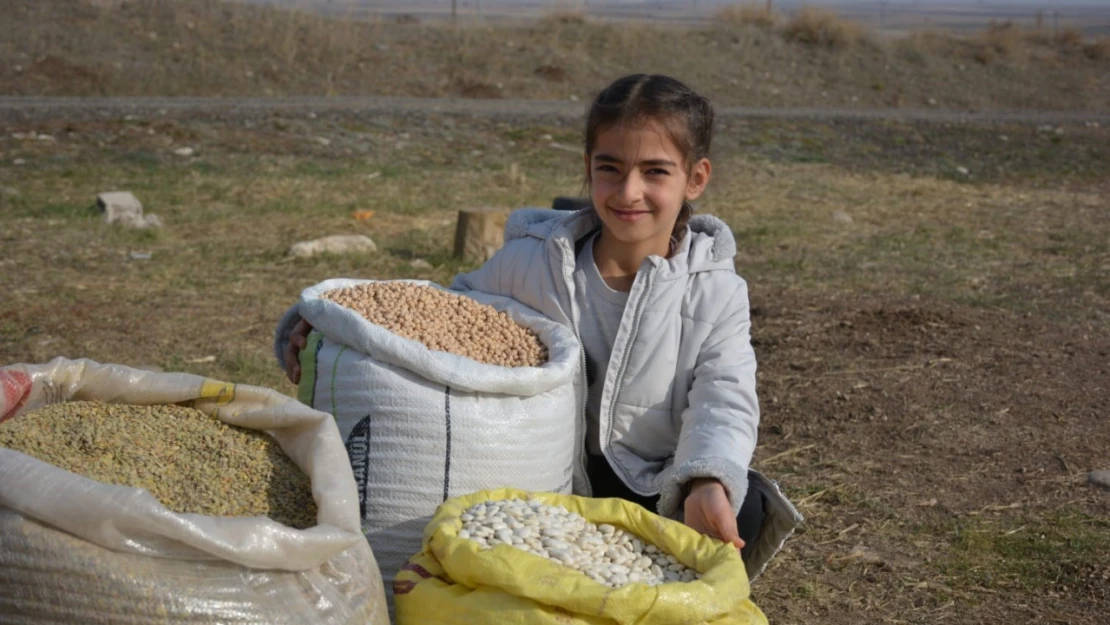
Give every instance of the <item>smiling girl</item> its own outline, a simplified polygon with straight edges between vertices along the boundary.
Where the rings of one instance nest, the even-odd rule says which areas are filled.
[[[585,413],[579,420],[581,446],[574,478],[576,494],[628,499],[741,548],[751,578],[759,574],[802,518],[771,481],[749,468],[756,444],[759,415],[747,285],[734,271],[735,240],[726,223],[707,215],[694,216],[691,202],[702,195],[713,174],[709,156],[714,115],[710,102],[672,77],[639,74],[621,78],[600,93],[589,109],[585,141],[585,172],[593,207],[572,213],[543,209],[515,210],[506,227],[506,245],[477,271],[458,276],[451,288],[508,296],[574,329],[584,348],[585,361],[578,389]],[[296,351],[303,348],[309,327],[301,320],[284,345],[288,324],[278,337],[289,379],[299,379]]]

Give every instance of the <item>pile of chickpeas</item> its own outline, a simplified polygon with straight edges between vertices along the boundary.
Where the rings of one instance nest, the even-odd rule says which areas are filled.
[[[404,282],[371,282],[325,292],[321,297],[351,309],[373,323],[403,337],[417,341],[432,350],[453,353],[483,363],[506,367],[535,367],[544,364],[548,358],[547,349],[534,332],[517,324],[506,314],[465,296],[423,285]]]

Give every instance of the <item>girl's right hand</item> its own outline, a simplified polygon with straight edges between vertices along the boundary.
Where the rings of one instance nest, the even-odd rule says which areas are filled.
[[[288,342],[283,351],[283,356],[285,371],[290,381],[295,384],[299,384],[301,372],[298,354],[307,344],[307,337],[313,328],[306,320],[301,319],[294,327],[290,333]]]
[[[692,481],[690,491],[684,503],[684,520],[687,525],[701,533],[722,541],[731,543],[739,550],[745,546],[745,541],[739,537],[737,520],[733,513],[726,490],[719,480],[708,478],[700,478]]]

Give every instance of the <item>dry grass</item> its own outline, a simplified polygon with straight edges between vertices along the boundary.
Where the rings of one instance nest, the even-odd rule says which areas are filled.
[[[863,39],[866,32],[858,23],[846,20],[829,11],[810,7],[805,7],[793,15],[783,27],[783,34],[788,40],[795,41],[808,45],[834,49],[843,49]]]
[[[1070,27],[1054,30],[1039,28],[1024,28],[1009,21],[993,24],[969,41],[973,44],[972,57],[983,65],[1003,61],[1017,61],[1026,63],[1032,60],[1040,60],[1058,64],[1078,60],[1101,60],[1099,48],[1107,45],[1106,38],[1087,39],[1079,30]]]
[[[1104,80],[1107,42],[1086,40],[1078,48],[1074,32],[1034,35],[1002,25],[972,39],[940,34],[889,43],[867,36],[858,25],[825,12],[805,11],[785,24],[756,5],[729,7],[708,28],[584,20],[580,14],[557,14],[536,22],[493,25],[340,20],[293,10],[212,0],[139,0],[93,6],[81,0],[10,0],[4,36],[0,37],[0,92],[13,95],[203,95],[226,96],[352,95],[586,100],[601,86],[621,74],[645,71],[679,76],[722,105],[873,107],[891,106],[922,107],[933,101],[950,108],[1055,109],[1108,110],[1110,83]]]
[[[1093,41],[1084,44],[1083,51],[1085,56],[1094,61],[1103,61],[1110,60],[1110,37],[1099,37]]]
[[[570,10],[558,10],[546,14],[539,20],[541,27],[555,27],[578,26],[583,26],[587,24],[588,19],[584,13],[580,11]]]
[[[719,25],[734,26],[752,26],[765,29],[772,29],[781,18],[769,9],[768,5],[743,4],[726,6],[716,11],[714,15],[714,22]]]

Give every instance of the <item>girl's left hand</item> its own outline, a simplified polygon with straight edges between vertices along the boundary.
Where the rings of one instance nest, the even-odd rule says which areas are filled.
[[[684,503],[685,524],[701,533],[725,542],[731,543],[740,550],[745,544],[738,534],[737,522],[724,487],[717,479],[694,479]]]

